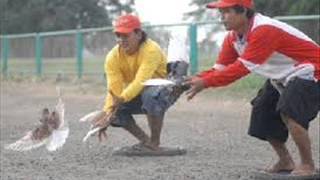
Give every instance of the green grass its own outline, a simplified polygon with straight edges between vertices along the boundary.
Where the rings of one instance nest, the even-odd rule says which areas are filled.
[[[71,74],[76,75],[78,71],[77,62],[75,58],[52,58],[50,59],[44,58],[42,62],[42,69],[43,75],[50,74],[56,74],[60,73]],[[34,74],[35,76],[36,70],[36,63],[34,59],[9,59],[8,62],[8,72],[14,74],[22,74],[20,73],[29,74]],[[104,68],[103,70],[104,58],[93,58],[91,59],[84,59],[83,62],[83,74],[90,73],[103,74]]]
[[[69,82],[79,82],[87,84],[93,83],[97,83],[103,85],[106,83],[103,77],[104,69],[104,57],[97,57],[99,58],[84,59],[83,64],[83,77],[80,81],[77,77],[77,63],[75,58],[65,58],[47,59],[43,59],[43,67],[42,71],[43,73],[41,78],[36,77],[36,68],[34,59],[10,59],[8,62],[8,70],[9,74],[7,79],[15,81],[23,81],[23,79],[37,81],[44,81],[57,80],[58,76],[62,81]],[[258,76],[254,75],[250,75],[226,87],[220,88],[216,88],[215,94],[230,96],[251,96],[256,93],[258,89],[263,85],[264,79]],[[213,64],[212,60],[208,59],[204,59],[199,61],[199,71],[205,70],[210,68]]]
[[[215,94],[219,96],[232,96],[232,97],[236,96],[246,98],[255,95],[258,90],[263,84],[265,82],[265,78],[262,77],[254,74],[251,74],[225,87],[220,88],[216,88],[214,93],[212,94]],[[200,60],[199,59],[198,65],[199,63],[199,68],[198,66],[199,71],[202,71],[210,69],[214,64],[214,59],[210,58],[204,58]],[[211,92],[207,93],[210,94],[210,93]]]
[[[265,78],[263,78],[254,74],[251,74],[233,83],[228,86],[224,87],[219,90],[218,89],[219,93],[232,96],[237,96],[245,98],[250,97],[256,94],[257,92],[261,87],[265,81]]]

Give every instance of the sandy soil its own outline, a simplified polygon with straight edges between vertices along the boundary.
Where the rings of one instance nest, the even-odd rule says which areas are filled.
[[[206,92],[198,96],[191,102],[187,102],[184,96],[167,113],[163,129],[162,142],[163,146],[181,146],[187,149],[187,154],[183,156],[167,157],[133,157],[113,156],[112,153],[115,148],[133,144],[137,141],[123,130],[118,128],[109,128],[109,140],[100,144],[95,137],[85,144],[81,141],[89,126],[78,122],[79,118],[97,108],[103,99],[103,94],[91,93],[86,94],[71,88],[65,88],[64,95],[64,100],[66,104],[66,118],[69,122],[71,133],[62,149],[50,154],[44,147],[28,152],[21,153],[5,150],[4,146],[15,141],[23,136],[25,132],[33,128],[37,122],[42,108],[46,107],[53,108],[57,100],[55,89],[53,85],[41,83],[24,83],[20,84],[16,83],[1,82],[1,134],[0,138],[1,162],[0,180],[89,180],[128,180],[214,180],[255,179],[252,175],[257,168],[263,168],[273,163],[277,159],[268,143],[257,140],[247,135],[250,107],[248,99],[225,97],[214,95],[214,91]],[[314,158],[316,162],[316,166],[319,167],[319,118],[312,122],[310,130]],[[298,152],[291,139],[289,139],[288,146],[298,162]],[[146,130],[147,124],[143,116],[137,116],[137,122]]]

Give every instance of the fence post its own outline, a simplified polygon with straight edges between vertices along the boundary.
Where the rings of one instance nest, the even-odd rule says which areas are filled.
[[[42,42],[42,38],[40,34],[38,33],[37,32],[35,39],[36,43],[35,47],[36,46],[35,52],[36,58],[36,75],[39,77],[41,77],[42,73],[42,48],[43,50]]]
[[[2,72],[5,77],[7,76],[8,70],[8,57],[10,48],[9,43],[9,39],[5,36],[4,35],[2,39],[1,37],[2,49],[2,58],[3,62],[2,67]]]
[[[198,54],[197,37],[197,25],[193,23],[189,26],[189,30],[190,48],[190,56],[191,70],[191,74],[194,75],[198,70]]]
[[[82,78],[83,70],[83,33],[78,31],[76,35],[76,45],[77,61],[77,68],[78,72],[77,72],[79,80],[80,79]]]

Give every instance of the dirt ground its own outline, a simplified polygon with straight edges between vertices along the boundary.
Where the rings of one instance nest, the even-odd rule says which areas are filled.
[[[234,98],[215,95],[213,90],[203,93],[189,103],[184,96],[168,112],[165,119],[161,143],[165,146],[181,146],[187,149],[187,154],[182,156],[168,157],[128,157],[111,155],[114,149],[136,143],[136,140],[123,130],[118,128],[112,128],[108,129],[109,139],[105,142],[99,143],[97,138],[91,138],[88,143],[82,143],[82,139],[88,129],[88,124],[78,123],[80,117],[98,108],[103,98],[103,93],[86,93],[70,86],[62,87],[64,99],[66,106],[66,115],[70,128],[70,135],[65,145],[57,152],[49,153],[44,147],[28,152],[21,153],[5,150],[4,146],[15,141],[23,136],[25,132],[33,128],[37,122],[43,107],[53,108],[57,100],[54,84],[47,83],[23,83],[1,82],[1,124],[0,148],[1,154],[0,159],[1,163],[0,180],[7,180],[112,180],[218,180],[257,179],[251,174],[259,168],[264,168],[276,161],[276,157],[271,148],[266,142],[260,141],[247,135],[250,107],[248,98]],[[319,117],[311,123],[310,133],[314,158],[316,162],[316,166],[319,167]],[[298,153],[293,141],[289,139],[288,144],[290,150],[298,163]],[[137,116],[137,122],[146,130],[147,124],[143,116]]]

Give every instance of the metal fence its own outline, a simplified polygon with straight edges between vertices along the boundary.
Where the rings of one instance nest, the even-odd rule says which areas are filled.
[[[30,75],[35,75],[40,77],[49,76],[60,74],[66,76],[73,76],[79,78],[94,76],[98,76],[102,77],[104,60],[107,53],[116,43],[111,27],[103,27],[105,28],[83,29],[54,32],[47,32],[26,34],[10,35],[1,35],[1,74],[5,76],[17,74]],[[221,40],[223,36],[223,29],[221,24],[215,20],[211,22],[206,22],[188,23],[164,25],[144,26],[144,30],[147,32],[148,36],[158,42],[166,52],[171,33],[177,33],[184,34],[187,38],[190,45],[190,56],[191,64],[190,73],[193,74],[200,70],[206,69],[212,65],[218,54]],[[320,41],[319,35],[320,27],[319,23],[320,15],[313,15],[311,16],[298,16],[276,17],[278,19],[286,22],[300,29],[314,40],[319,43]]]

